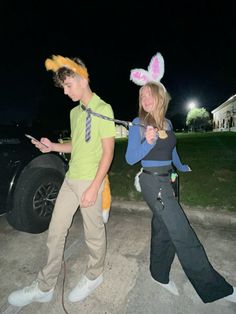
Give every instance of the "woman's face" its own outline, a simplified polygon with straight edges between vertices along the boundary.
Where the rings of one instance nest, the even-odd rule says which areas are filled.
[[[150,113],[154,111],[155,106],[155,102],[154,98],[151,93],[151,89],[149,87],[145,87],[141,89],[140,94],[140,100],[142,108],[148,113]]]

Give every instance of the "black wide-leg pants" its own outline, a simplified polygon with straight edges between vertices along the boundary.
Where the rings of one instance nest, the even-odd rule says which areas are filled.
[[[233,288],[212,266],[208,259],[204,248],[197,237],[177,199],[174,195],[169,176],[161,176],[142,173],[139,178],[143,197],[152,211],[153,214],[151,226],[150,270],[152,277],[156,280],[165,284],[169,282],[169,274],[174,257],[176,253],[184,271],[194,288],[204,303],[211,302],[224,297],[233,293]],[[159,173],[167,173],[170,168],[169,166],[162,167],[148,168]]]

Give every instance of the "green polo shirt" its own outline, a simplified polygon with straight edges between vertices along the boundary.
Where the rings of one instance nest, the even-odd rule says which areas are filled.
[[[115,137],[116,133],[115,125],[113,121],[110,121],[91,115],[92,120],[91,123],[91,138],[89,142],[85,142],[85,126],[87,113],[79,105],[71,109],[70,116],[72,146],[71,158],[69,164],[69,169],[66,176],[71,179],[90,180],[94,178],[98,169],[102,154],[102,139],[104,138]],[[94,93],[87,107],[93,111],[112,118],[114,117],[112,108]]]

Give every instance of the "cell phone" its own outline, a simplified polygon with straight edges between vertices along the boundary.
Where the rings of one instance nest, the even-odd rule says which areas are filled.
[[[25,134],[26,137],[37,142],[38,142],[43,145],[47,148],[50,148],[48,146],[40,142],[39,140],[28,134]]]

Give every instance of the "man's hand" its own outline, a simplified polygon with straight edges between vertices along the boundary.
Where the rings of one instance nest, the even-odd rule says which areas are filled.
[[[36,141],[32,139],[31,142],[33,144],[43,153],[47,153],[52,151],[52,149],[53,143],[47,138],[41,138],[40,141]]]
[[[94,188],[90,186],[83,192],[80,203],[80,206],[83,208],[89,207],[94,205],[97,199],[98,192],[97,189]]]

